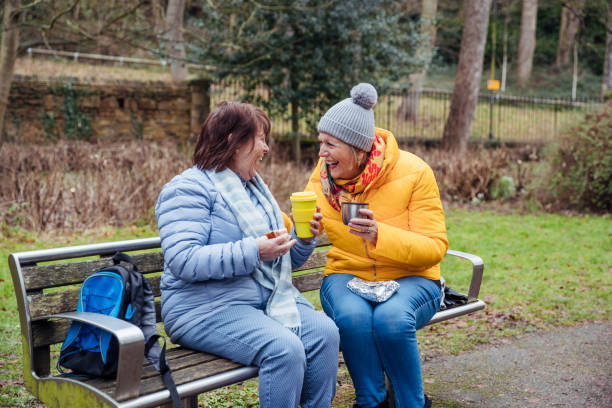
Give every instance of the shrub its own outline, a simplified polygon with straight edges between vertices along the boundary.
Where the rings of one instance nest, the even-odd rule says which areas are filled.
[[[548,209],[553,210],[567,209],[571,210],[601,212],[610,212],[612,208],[612,105],[608,104],[599,112],[586,116],[583,121],[563,134],[556,144],[552,146],[547,156],[547,169],[543,174],[540,186],[534,194]]]
[[[0,233],[8,233],[16,227],[36,231],[56,229],[80,229],[96,227],[102,225],[120,225],[144,219],[153,222],[151,209],[155,204],[161,187],[175,175],[191,165],[185,154],[180,154],[174,145],[138,142],[119,144],[93,144],[85,142],[61,140],[57,143],[45,145],[24,145],[5,143],[0,148]]]
[[[492,186],[490,195],[493,200],[499,198],[503,199],[507,198],[512,197],[516,194],[516,188],[515,183],[513,177],[509,176],[503,176],[494,182]]]
[[[447,201],[462,202],[480,202],[491,198],[490,191],[492,184],[503,176],[513,156],[512,152],[507,148],[488,149],[481,147],[471,147],[462,155],[438,149],[425,149],[417,146],[405,149],[424,159],[432,168],[436,177],[442,199]]]
[[[0,234],[10,234],[17,228],[35,231],[62,229],[84,229],[107,225],[118,226],[128,224],[155,224],[153,208],[163,185],[178,173],[191,166],[189,148],[178,149],[175,144],[144,141],[103,144],[61,139],[55,143],[44,145],[27,145],[8,143],[0,145]],[[503,186],[504,176],[512,176],[516,190],[521,190],[527,177],[523,163],[537,159],[534,148],[511,149],[507,148],[488,149],[472,147],[462,156],[436,149],[428,149],[422,146],[412,146],[405,149],[424,159],[434,170],[443,200],[465,203],[479,203],[496,195],[491,191],[499,182]],[[288,159],[288,152],[277,144],[261,166],[260,172],[284,211],[290,212],[289,196],[295,191],[302,191],[314,167],[315,151],[311,152],[311,162],[296,163]],[[505,186],[504,196],[513,194],[511,186]]]
[[[147,141],[103,144],[61,139],[57,143],[42,145],[32,145],[5,143],[0,146],[0,235],[9,235],[17,228],[35,231],[62,229],[84,229],[107,225],[117,226],[133,223],[155,224],[153,209],[162,186],[176,175],[191,166],[191,152],[169,143],[155,143]],[[307,164],[298,164],[273,156],[266,159],[260,171],[284,211],[290,211],[289,197],[292,192],[303,190],[313,167]]]

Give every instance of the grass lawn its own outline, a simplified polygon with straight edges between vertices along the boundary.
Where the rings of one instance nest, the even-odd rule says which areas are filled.
[[[485,272],[480,296],[489,306],[483,311],[425,328],[418,333],[422,357],[428,359],[440,354],[453,354],[472,349],[483,343],[506,343],[512,336],[580,322],[610,320],[612,313],[610,287],[612,283],[612,224],[610,216],[568,216],[548,214],[518,215],[460,209],[447,210],[448,234],[452,249],[475,253],[485,260]],[[38,237],[23,232],[0,238],[0,295],[2,299],[0,310],[0,324],[3,340],[0,344],[0,406],[37,406],[23,387],[21,377],[21,347],[19,323],[7,259],[10,252],[64,245],[152,236],[158,233],[153,226],[106,229],[60,237],[49,234]],[[201,396],[201,406],[213,407],[226,406],[236,407],[257,405],[257,381],[250,381]],[[446,259],[443,263],[443,274],[450,286],[462,292],[467,290],[471,271],[468,263]],[[341,365],[335,407],[346,407],[354,402],[354,393],[344,365]],[[315,293],[311,300],[318,305],[318,300]]]

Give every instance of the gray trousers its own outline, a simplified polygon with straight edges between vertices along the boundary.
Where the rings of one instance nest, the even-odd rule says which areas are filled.
[[[233,305],[206,318],[201,325],[197,325],[180,338],[178,342],[185,347],[215,354],[245,365],[254,365],[259,367],[259,398],[261,408],[301,407],[306,408],[322,408],[330,406],[335,393],[339,348],[339,332],[334,322],[323,313],[298,301],[298,308],[301,319],[301,338],[274,320],[265,315],[263,310],[247,305]]]

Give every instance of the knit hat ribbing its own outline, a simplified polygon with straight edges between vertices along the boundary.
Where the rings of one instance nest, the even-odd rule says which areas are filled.
[[[365,151],[370,151],[374,140],[374,114],[372,109],[377,101],[377,93],[375,88],[369,83],[360,83],[352,88],[350,93],[351,97],[339,102],[333,106],[323,115],[318,125],[318,131],[327,133],[353,146]]]

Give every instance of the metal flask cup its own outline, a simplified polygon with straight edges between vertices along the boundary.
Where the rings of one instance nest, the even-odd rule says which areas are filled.
[[[352,218],[368,218],[361,214],[359,210],[368,208],[368,203],[354,202],[342,202],[342,221],[347,226]]]

